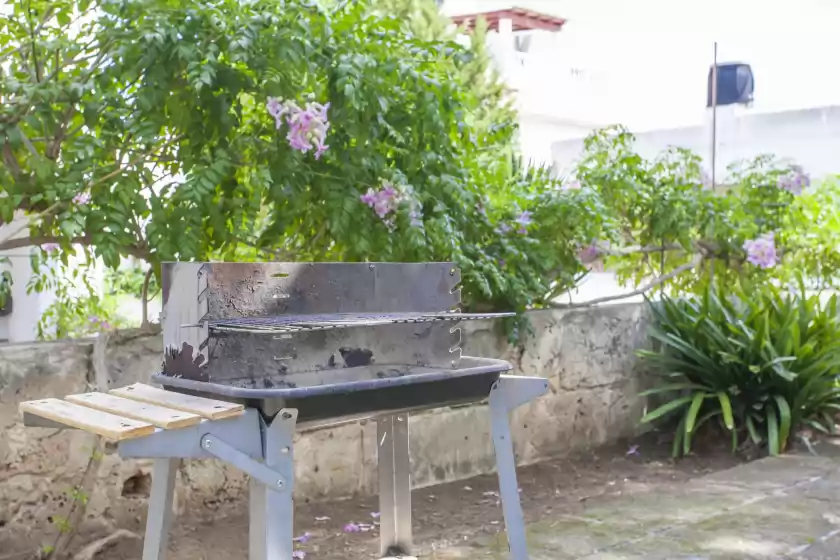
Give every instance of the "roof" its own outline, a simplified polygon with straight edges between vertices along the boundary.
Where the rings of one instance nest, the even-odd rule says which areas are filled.
[[[499,21],[503,19],[511,19],[513,26],[513,31],[539,30],[559,31],[566,22],[566,19],[522,8],[515,7],[510,9],[471,14],[452,16],[452,21],[458,25],[464,25],[470,29],[474,29],[475,21],[480,17],[488,22],[489,29],[498,31]]]

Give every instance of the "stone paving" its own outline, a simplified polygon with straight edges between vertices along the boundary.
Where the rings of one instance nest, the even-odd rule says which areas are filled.
[[[531,560],[755,560],[840,559],[840,455],[835,451],[832,456],[794,455],[760,460],[685,483],[658,488],[655,492],[621,496],[590,505],[581,515],[556,517],[531,524],[528,529]],[[506,548],[501,534],[496,540],[433,555],[434,559],[497,560],[507,559]]]

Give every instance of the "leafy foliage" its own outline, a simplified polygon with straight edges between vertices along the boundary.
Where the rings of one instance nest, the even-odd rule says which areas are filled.
[[[84,267],[74,267],[68,276],[60,275],[61,269],[49,267],[49,261],[41,264],[36,257],[35,263],[45,265],[42,272],[34,275],[31,288],[40,291],[50,290],[55,298],[42,314],[37,326],[38,338],[45,339],[81,338],[118,328],[128,326],[117,314],[116,300],[108,294],[100,294],[90,270]]]
[[[678,300],[667,298],[651,306],[656,323],[649,333],[662,347],[657,351],[641,351],[640,355],[663,379],[659,385],[645,394],[667,394],[669,400],[642,418],[644,423],[670,415],[679,416],[673,451],[675,456],[690,453],[693,435],[707,422],[716,421],[731,433],[733,449],[747,436],[755,443],[765,442],[769,453],[774,455],[784,451],[792,434],[801,427],[810,427],[823,432],[834,431],[833,416],[840,407],[840,317],[837,313],[837,296],[809,295],[803,282],[792,294],[769,283],[757,284],[744,282],[732,286],[710,285],[702,295]]]
[[[488,60],[444,38],[421,38],[404,32],[403,20],[385,15],[369,2],[344,2],[331,9],[300,0],[257,3],[149,0],[22,0],[12,3],[12,15],[2,22],[0,141],[5,164],[0,171],[0,223],[26,215],[28,237],[0,240],[0,250],[34,244],[51,253],[54,249],[66,268],[74,244],[113,269],[128,255],[159,265],[160,261],[270,256],[298,260],[454,260],[461,266],[467,307],[523,308],[544,302],[560,270],[566,278],[581,270],[570,252],[543,247],[541,239],[561,240],[589,227],[558,223],[555,210],[570,213],[579,197],[565,198],[547,173],[513,167],[510,156],[516,131],[514,112],[499,105],[505,93],[487,72]],[[291,146],[265,109],[269,97],[298,102],[329,102],[328,150],[318,159]],[[409,216],[407,204],[386,224],[359,199],[385,182],[408,194],[421,219]],[[475,93],[467,82],[481,77],[487,87]],[[533,215],[535,219],[522,227],[510,222]]]
[[[587,273],[593,251],[626,280],[658,279],[654,285],[675,293],[701,293],[713,267],[716,278],[731,280],[742,276],[788,280],[796,266],[824,285],[836,284],[838,219],[822,205],[837,202],[837,187],[800,194],[778,187],[793,169],[766,157],[734,172],[726,190],[706,189],[697,155],[673,149],[648,162],[633,150],[633,136],[619,127],[596,132],[588,140],[577,174],[580,189],[557,180],[544,168],[525,166],[513,157],[518,129],[510,95],[493,71],[480,22],[467,48],[461,46],[427,0],[369,0],[314,3],[302,0],[256,2],[183,0],[9,0],[9,16],[0,22],[0,224],[24,230],[0,240],[0,250],[39,245],[38,261],[52,254],[68,274],[75,246],[83,248],[86,263],[102,262],[114,271],[127,256],[147,263],[158,273],[162,260],[210,260],[455,261],[462,270],[465,309],[516,310],[550,305]],[[744,243],[773,232],[781,262],[771,268],[751,265]],[[307,131],[293,126],[284,107],[311,125],[314,106],[325,146],[306,151]],[[375,193],[386,193],[388,202],[376,206]],[[36,278],[32,290],[50,285]]]
[[[723,183],[713,190],[702,168],[700,157],[684,149],[668,148],[651,161],[641,157],[633,148],[634,136],[622,127],[611,127],[596,132],[588,138],[576,174],[582,189],[593,191],[601,201],[603,227],[594,243],[596,251],[623,281],[641,284],[646,277],[660,279],[659,286],[673,293],[703,293],[711,277],[734,283],[741,277],[792,282],[800,271],[812,283],[826,288],[838,286],[840,268],[836,250],[840,235],[840,223],[834,210],[840,198],[840,188],[834,179],[804,190],[808,178],[798,166],[766,155],[732,165]],[[762,267],[749,251],[751,242],[769,237],[774,240],[775,258]]]

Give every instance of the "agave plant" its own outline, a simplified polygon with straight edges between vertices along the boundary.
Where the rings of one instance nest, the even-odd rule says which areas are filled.
[[[771,456],[784,451],[793,432],[800,427],[808,426],[822,432],[834,432],[834,412],[840,409],[840,319],[837,314],[837,297],[833,295],[824,301],[820,296],[807,293],[802,281],[794,292],[768,284],[727,286],[710,285],[702,295],[683,299],[666,298],[651,304],[655,321],[650,334],[660,347],[655,351],[639,351],[640,355],[662,379],[661,383],[642,395],[664,395],[666,402],[643,417],[642,422],[651,422],[663,417],[678,416],[673,452],[674,456],[690,453],[692,438],[699,428],[709,421],[717,421],[731,434],[733,450],[738,446],[739,438],[746,434],[756,444],[764,442]]]

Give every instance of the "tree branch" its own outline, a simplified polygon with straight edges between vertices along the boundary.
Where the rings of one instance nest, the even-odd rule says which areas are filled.
[[[0,250],[23,247],[35,244],[30,242],[28,237],[15,239],[18,234],[25,229],[30,226],[32,221],[42,218],[49,214],[50,214],[60,206],[62,201],[57,201],[48,208],[32,217],[23,224],[14,229],[2,240],[0,240]],[[18,244],[23,241],[27,241],[26,243]]]
[[[154,267],[150,267],[145,276],[141,291],[142,313],[141,329],[149,326],[148,316],[149,290],[149,286],[152,275],[154,271]]]
[[[27,237],[12,239],[8,239],[0,243],[0,251],[4,251],[12,249],[49,244],[58,244],[67,240],[65,238],[50,236],[37,236],[35,237]],[[124,248],[127,254],[146,261],[151,261],[152,254],[147,248],[140,245],[133,245]],[[71,244],[78,244],[88,246],[92,246],[94,241],[88,236],[74,237],[69,240]]]
[[[703,261],[703,255],[697,254],[692,261],[676,268],[672,271],[656,278],[647,284],[637,289],[625,294],[621,294],[592,299],[584,302],[565,304],[555,303],[551,303],[550,307],[564,310],[589,307],[608,302],[621,300],[640,295],[642,295],[656,287],[682,274],[699,266]]]

